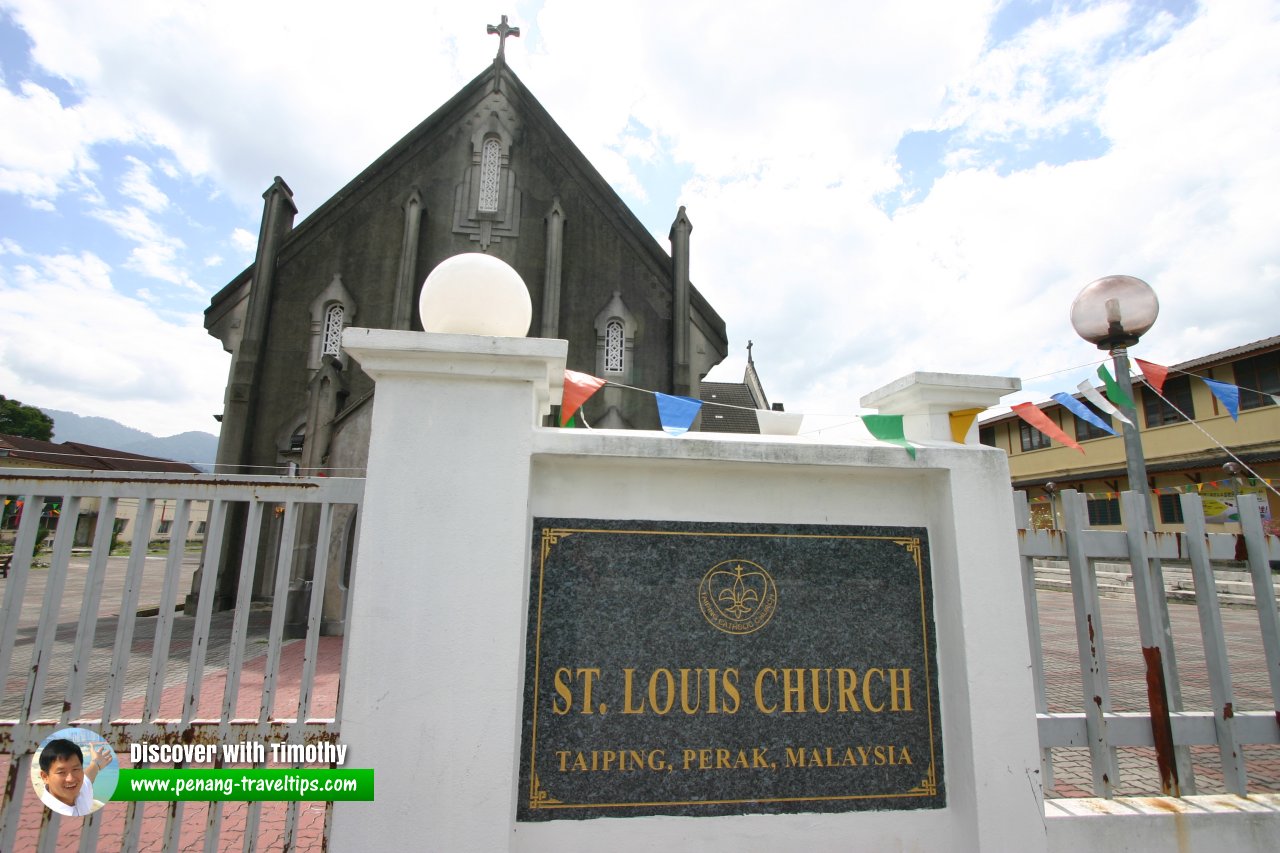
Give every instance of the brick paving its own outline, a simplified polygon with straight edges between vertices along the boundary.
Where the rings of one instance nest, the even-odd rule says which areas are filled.
[[[1038,594],[1049,706],[1055,713],[1080,710],[1082,699],[1070,593],[1041,590]],[[1133,600],[1102,600],[1102,617],[1107,642],[1113,706],[1116,711],[1145,711],[1145,681]],[[1256,614],[1252,609],[1227,609],[1221,613],[1228,640],[1237,709],[1270,710],[1270,692],[1261,651]],[[1199,710],[1211,707],[1196,606],[1171,602],[1170,609],[1186,710]],[[111,558],[89,668],[85,718],[100,711],[123,583],[125,559]],[[11,693],[22,692],[47,572],[35,570],[30,577],[13,665],[0,708],[0,718],[13,718],[18,707]],[[227,664],[231,613],[215,614],[197,717],[219,717]],[[264,667],[268,612],[257,609],[252,615],[236,716],[258,716]],[[180,615],[175,618],[160,716],[179,716],[185,686],[193,619]],[[123,717],[137,716],[141,710],[156,616],[137,618]],[[1045,794],[1052,797],[1091,797],[1089,755],[1087,749],[1054,749],[1055,783]],[[1149,749],[1125,748],[1118,751],[1120,774],[1117,795],[1138,796],[1160,793],[1153,752]],[[321,638],[312,717],[333,717],[336,700],[342,638]],[[73,560],[56,632],[55,657],[69,661],[84,583],[85,561]],[[1251,792],[1280,792],[1280,746],[1245,746]],[[300,684],[303,644],[296,640],[283,645],[277,716],[293,716]],[[299,803],[296,850],[322,850],[326,807],[321,803]],[[265,803],[260,806],[258,850],[282,850],[287,803]],[[209,803],[183,803],[179,850],[202,850]],[[249,804],[225,803],[222,812],[218,849],[241,849]],[[1192,748],[1199,793],[1224,792],[1215,746]],[[106,806],[94,819],[101,823],[97,850],[121,850],[126,807],[119,803]],[[161,851],[169,804],[149,803],[144,806],[140,851]],[[34,849],[39,827],[48,814],[27,788],[21,813],[17,850]],[[56,716],[66,684],[65,667],[53,667],[42,710]],[[148,579],[139,609],[158,604],[163,558],[148,558]],[[76,851],[87,821],[64,819],[55,849]],[[188,590],[195,560],[185,558],[180,596]],[[8,756],[0,756],[0,778],[8,769]],[[8,581],[0,580],[0,595]]]

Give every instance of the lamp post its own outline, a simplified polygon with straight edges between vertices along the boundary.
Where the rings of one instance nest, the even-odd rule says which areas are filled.
[[[1098,279],[1085,287],[1072,304],[1070,315],[1072,326],[1082,338],[1109,352],[1113,359],[1116,380],[1130,400],[1134,400],[1129,364],[1128,351],[1153,325],[1159,313],[1158,299],[1150,286],[1139,278],[1123,275],[1115,275]],[[1144,454],[1137,426],[1138,416],[1135,400],[1132,408],[1117,403],[1118,407],[1133,423],[1122,425],[1129,489],[1143,493],[1149,527],[1154,530],[1154,516],[1150,503]]]
[[[1133,424],[1122,424],[1129,488],[1142,496],[1148,531],[1155,528],[1143,450],[1137,426],[1138,414],[1129,372],[1128,348],[1152,327],[1159,313],[1159,302],[1149,284],[1133,276],[1117,275],[1099,279],[1084,287],[1071,306],[1071,325],[1081,337],[1112,354],[1117,383],[1134,404],[1116,403]],[[1181,711],[1183,706],[1160,559],[1151,556],[1141,566],[1135,562],[1131,568],[1139,603],[1138,611],[1139,631],[1147,667],[1148,692],[1153,739],[1155,743],[1163,793],[1178,796],[1195,791],[1194,773],[1187,746],[1174,746],[1170,711]],[[1143,529],[1141,520],[1129,518],[1131,548],[1135,531]],[[1147,649],[1154,649],[1154,657],[1147,655]]]

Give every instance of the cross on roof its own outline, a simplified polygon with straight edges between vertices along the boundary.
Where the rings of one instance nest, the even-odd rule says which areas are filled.
[[[521,36],[519,27],[510,27],[508,24],[508,16],[503,14],[499,25],[487,25],[487,34],[498,34],[500,38],[500,44],[497,56],[498,59],[505,60],[505,41],[508,36],[517,37]]]

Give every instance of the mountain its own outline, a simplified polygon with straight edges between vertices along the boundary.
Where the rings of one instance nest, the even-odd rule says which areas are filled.
[[[53,440],[59,442],[77,442],[193,464],[210,471],[215,461],[218,437],[210,433],[191,431],[165,437],[158,437],[103,417],[87,417],[64,411],[42,409],[55,422]]]

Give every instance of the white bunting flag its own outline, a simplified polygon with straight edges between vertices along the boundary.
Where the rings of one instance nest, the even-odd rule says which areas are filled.
[[[1134,426],[1133,422],[1122,413],[1112,403],[1107,400],[1086,380],[1077,385],[1079,391],[1098,409],[1117,418],[1130,426]]]

